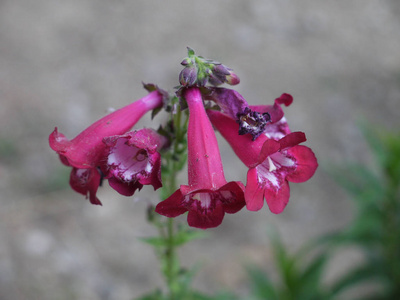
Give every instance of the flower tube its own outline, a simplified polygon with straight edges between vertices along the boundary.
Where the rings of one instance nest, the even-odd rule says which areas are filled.
[[[122,108],[111,113],[97,121],[91,125],[72,140],[68,140],[63,134],[59,133],[57,127],[49,137],[50,147],[68,161],[69,165],[79,168],[88,168],[96,166],[99,159],[103,154],[103,151],[106,147],[103,141],[104,137],[123,134],[133,127],[145,113],[162,105],[162,95],[157,91],[153,91],[146,96]]]
[[[181,185],[179,189],[168,198],[160,203],[156,206],[156,212],[167,217],[175,217],[188,211],[188,215],[187,219],[190,226],[204,229],[219,226],[222,222],[225,213],[235,213],[245,206],[244,197],[244,185],[240,182],[227,182],[224,175],[222,163],[216,137],[212,126],[205,111],[201,94],[198,88],[189,88],[183,92],[189,108],[188,141],[188,185]]]
[[[96,192],[101,180],[101,171],[105,166],[105,164],[108,147],[102,140],[106,137],[123,134],[133,127],[145,113],[163,105],[163,97],[161,93],[157,91],[153,91],[146,96],[128,105],[105,116],[91,125],[72,140],[68,140],[63,134],[59,133],[57,128],[49,135],[49,143],[51,148],[59,154],[61,160],[65,165],[73,167],[70,179],[70,184],[73,189],[89,198],[92,204],[102,205],[96,196]]]
[[[208,115],[212,123],[229,143],[236,154],[249,169],[247,176],[247,181],[245,195],[246,206],[248,210],[256,211],[262,208],[265,198],[271,212],[278,214],[282,212],[288,203],[290,194],[289,181],[294,182],[302,182],[306,181],[312,177],[318,165],[317,160],[311,149],[305,146],[298,145],[306,140],[304,132],[295,132],[291,133],[284,117],[280,116],[280,120],[276,121],[276,114],[272,111],[271,118],[274,118],[275,123],[266,126],[263,133],[254,142],[250,135],[238,135],[238,131],[240,126],[234,119],[220,112],[209,110]],[[264,112],[273,109],[280,114],[277,101],[275,106],[267,106],[263,107]]]

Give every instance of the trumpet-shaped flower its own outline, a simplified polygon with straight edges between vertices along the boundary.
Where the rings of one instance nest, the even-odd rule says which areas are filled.
[[[252,110],[257,109],[262,113],[268,112],[275,123],[266,125],[263,133],[254,142],[251,135],[238,135],[239,125],[235,120],[227,115],[217,111],[208,110],[208,114],[212,123],[229,143],[236,154],[249,169],[247,176],[247,181],[245,195],[246,206],[248,210],[256,211],[262,208],[265,198],[271,212],[278,214],[282,212],[288,203],[290,194],[289,182],[304,182],[311,178],[315,171],[318,165],[316,157],[310,148],[299,144],[306,140],[304,132],[295,132],[291,133],[281,110],[279,104],[288,99],[290,103],[292,99],[285,94],[276,100],[274,106],[250,107]]]
[[[79,168],[88,168],[96,166],[106,147],[103,141],[104,137],[123,134],[133,127],[145,113],[162,105],[162,95],[157,91],[153,91],[146,96],[122,108],[111,113],[97,121],[91,125],[72,140],[68,140],[64,135],[58,132],[57,127],[49,137],[50,147],[68,161],[69,165]]]
[[[244,197],[244,185],[240,182],[227,182],[224,176],[223,168],[218,145],[214,131],[205,111],[201,94],[198,88],[189,88],[183,92],[189,108],[188,141],[188,185],[181,185],[179,189],[168,198],[157,205],[155,210],[160,214],[169,217],[175,217],[188,211],[188,223],[190,226],[204,229],[219,226],[223,219],[225,213],[235,213],[245,206]]]
[[[166,139],[151,129],[145,128],[140,130],[129,132],[123,135],[108,137],[104,139],[105,144],[109,147],[109,154],[107,160],[107,164],[108,172],[107,176],[110,186],[123,195],[131,197],[138,188],[139,190],[145,185],[151,185],[156,189],[162,186],[161,179],[161,157],[158,151],[162,148],[166,141]]]
[[[123,134],[133,127],[137,122],[146,112],[163,105],[163,95],[157,91],[153,91],[146,96],[122,108],[111,113],[97,121],[91,125],[72,140],[68,140],[63,134],[59,133],[57,128],[49,135],[49,143],[51,148],[59,154],[61,160],[65,165],[73,167],[71,174],[70,183],[71,187],[76,191],[87,196],[89,194],[91,204],[101,204],[95,195],[101,179],[101,175],[100,170],[104,168],[108,149],[108,147],[102,140],[106,137]]]

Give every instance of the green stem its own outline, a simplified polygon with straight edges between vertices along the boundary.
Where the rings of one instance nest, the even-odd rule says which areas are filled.
[[[159,229],[160,236],[165,240],[165,247],[159,254],[160,260],[164,266],[163,271],[169,291],[169,299],[176,299],[176,296],[179,292],[180,287],[177,281],[180,268],[176,253],[175,234],[174,218],[168,218],[165,222],[161,222]],[[169,152],[165,154],[166,162],[167,176],[163,180],[164,188],[168,195],[170,195],[176,191],[177,187],[176,178],[182,167],[181,159],[180,155],[186,155],[186,153],[182,153],[182,149],[186,148],[185,139],[187,120],[182,124],[182,113],[178,107],[176,114],[172,115],[173,127],[175,137]]]
[[[176,263],[174,239],[174,220],[173,218],[169,218],[167,222],[167,235],[168,245],[165,253],[166,257],[167,271],[166,269],[167,283],[169,288],[170,298],[172,299],[176,298],[174,296],[176,291],[178,287],[176,283],[176,275],[175,265]]]

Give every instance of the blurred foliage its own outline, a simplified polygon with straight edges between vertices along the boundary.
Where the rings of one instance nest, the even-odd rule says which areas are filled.
[[[356,208],[356,217],[345,230],[326,237],[320,240],[336,246],[355,246],[361,249],[365,257],[365,262],[352,270],[337,282],[332,288],[332,293],[337,296],[353,285],[361,285],[371,281],[377,284],[376,291],[363,299],[400,299],[400,158],[400,132],[386,132],[363,125],[362,130],[370,149],[377,164],[377,169],[359,164],[351,164],[333,171],[332,175],[341,186],[349,193]]]
[[[332,299],[328,294],[328,290],[323,286],[322,281],[325,268],[329,257],[328,252],[323,252],[316,254],[308,261],[306,257],[311,253],[308,245],[292,256],[287,250],[277,235],[275,235],[271,238],[276,267],[279,278],[278,282],[274,282],[269,278],[268,274],[258,267],[254,266],[248,268],[248,272],[250,279],[251,294],[247,300],[275,299],[280,300],[289,300],[293,299],[301,300],[305,299],[312,300],[319,300]]]
[[[14,162],[18,160],[20,156],[20,154],[17,147],[17,142],[12,139],[4,137],[0,137],[0,161],[3,163],[9,163]]]

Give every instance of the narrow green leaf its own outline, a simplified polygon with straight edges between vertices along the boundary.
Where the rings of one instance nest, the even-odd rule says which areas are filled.
[[[190,57],[194,55],[195,53],[193,49],[189,47],[187,47],[188,56]]]
[[[207,236],[207,233],[203,231],[195,230],[182,230],[178,232],[177,232],[174,238],[174,245],[176,246],[180,246],[190,241],[197,239],[203,238]]]
[[[376,278],[380,277],[380,272],[371,263],[366,265],[362,265],[350,271],[332,285],[331,292],[332,295],[336,295],[344,291],[349,288],[359,284],[363,283],[368,280],[376,279]]]
[[[360,123],[359,121],[359,127],[363,135],[376,159],[379,164],[383,165],[385,164],[386,156],[385,149],[382,142],[382,139],[380,138],[381,134],[379,134],[376,128],[369,125],[365,121],[361,121]]]
[[[158,107],[158,108],[153,109],[151,115],[151,119],[153,120],[156,115],[162,110],[162,107]]]
[[[157,248],[162,247],[166,247],[168,244],[166,240],[164,238],[160,237],[147,237],[145,238],[139,238],[139,240],[152,246]]]
[[[277,234],[274,234],[271,238],[277,268],[281,275],[282,281],[287,287],[290,290],[296,290],[298,283],[298,271],[296,267],[296,262],[295,258],[290,256],[282,242]]]
[[[264,272],[260,269],[256,267],[249,267],[248,269],[247,267],[247,272],[250,278],[251,284],[251,293],[258,299],[267,299],[271,300],[278,299],[277,297],[277,293],[275,289],[273,284]]]
[[[324,269],[326,265],[328,259],[328,255],[324,252],[312,260],[308,266],[305,269],[300,276],[300,279],[301,285],[318,285],[321,281]]]

